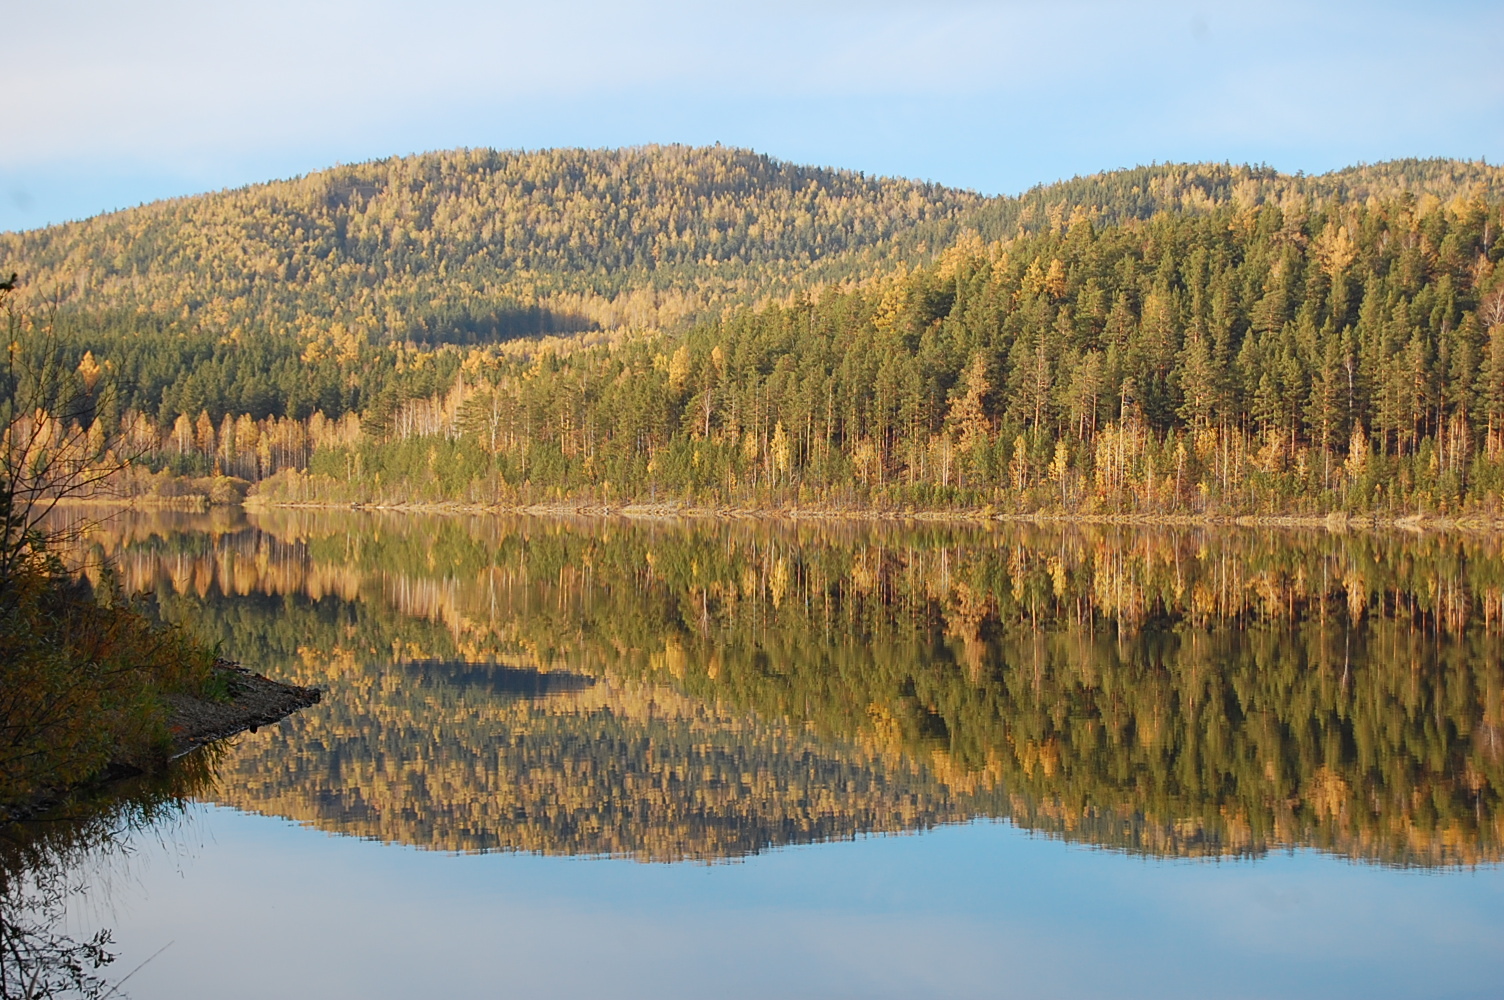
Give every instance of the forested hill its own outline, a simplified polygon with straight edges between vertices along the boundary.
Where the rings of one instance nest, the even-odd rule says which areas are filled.
[[[1359,165],[1319,175],[1284,174],[1267,167],[1224,164],[1167,164],[1104,172],[1036,186],[1019,197],[992,199],[964,222],[988,239],[1007,239],[1021,232],[1035,232],[1060,226],[1084,215],[1099,225],[1149,219],[1161,212],[1204,214],[1227,206],[1245,210],[1264,204],[1275,204],[1288,211],[1305,202],[1350,204],[1411,198],[1425,215],[1426,202],[1447,203],[1464,196],[1497,202],[1504,194],[1504,169],[1482,163],[1437,158],[1396,160],[1373,165]]]
[[[728,299],[750,299],[784,291],[817,264],[826,278],[860,277],[897,258],[914,257],[929,240],[946,239],[986,201],[976,194],[935,185],[790,164],[736,148],[649,147],[615,150],[453,151],[342,166],[296,179],[160,202],[48,229],[0,237],[0,262],[38,290],[60,291],[69,307],[125,310],[161,321],[184,321],[215,334],[318,334],[338,322],[376,340],[482,342],[541,332],[566,332],[596,326],[659,326]]]
[[[1034,188],[1019,198],[992,198],[938,185],[790,164],[741,149],[650,146],[615,150],[456,150],[342,166],[290,180],[161,202],[22,234],[0,234],[0,270],[18,272],[32,292],[60,297],[67,311],[89,313],[91,326],[126,333],[160,330],[240,339],[263,334],[387,341],[487,343],[519,336],[624,327],[666,327],[716,314],[723,305],[777,299],[800,287],[870,278],[899,264],[918,265],[969,230],[991,242],[1089,217],[1097,226],[1148,218],[1161,211],[1186,212],[1327,200],[1497,198],[1504,190],[1504,170],[1451,160],[1400,161],[1309,177],[1229,164],[1163,165],[1108,172]]]
[[[272,500],[486,503],[684,501],[704,505],[1053,509],[1093,513],[1498,512],[1504,508],[1504,183],[1497,168],[1449,161],[1400,161],[1309,178],[1233,166],[1159,166],[1077,179],[1011,199],[783,164],[739,150],[672,147],[608,152],[450,153],[343,168],[295,181],[155,206],[0,240],[0,267],[21,271],[33,290],[57,289],[61,359],[92,387],[103,376],[98,443],[117,439],[156,473],[239,475]],[[569,342],[514,341],[518,335],[591,330]]]

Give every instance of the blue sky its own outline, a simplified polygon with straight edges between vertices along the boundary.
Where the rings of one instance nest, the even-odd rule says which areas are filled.
[[[799,161],[928,179],[991,193],[1015,193],[1039,182],[1151,161],[1230,160],[1311,172],[1406,155],[1504,159],[1504,4],[1475,2],[1383,3],[905,2],[538,2],[281,0],[229,4],[202,0],[51,0],[23,5],[13,0],[1,10],[0,229],[29,228],[151,200],[298,174],[342,162],[456,146],[613,146],[653,142],[728,143]]]

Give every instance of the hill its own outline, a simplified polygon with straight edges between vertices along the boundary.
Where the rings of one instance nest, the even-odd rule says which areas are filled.
[[[653,146],[620,150],[450,151],[342,166],[291,180],[160,202],[32,232],[0,236],[0,260],[38,289],[60,290],[70,308],[128,310],[225,334],[314,334],[338,323],[378,340],[479,341],[600,326],[657,325],[723,300],[767,295],[789,287],[818,263],[824,275],[851,276],[905,255],[904,236],[937,223],[955,223],[986,202],[979,195],[935,185],[790,164],[742,149]]]
[[[994,198],[964,221],[987,239],[1007,239],[1021,232],[1039,232],[1084,216],[1099,225],[1114,225],[1133,220],[1148,220],[1160,212],[1205,214],[1226,207],[1244,210],[1271,203],[1287,211],[1328,203],[1353,204],[1411,198],[1423,214],[1433,205],[1473,197],[1495,202],[1504,196],[1504,169],[1482,163],[1437,158],[1396,160],[1370,165],[1359,165],[1319,175],[1283,174],[1269,167],[1225,164],[1159,164],[1104,172],[1034,187],[1017,198]]]
[[[100,403],[105,441],[116,430],[153,470],[200,477],[223,470],[252,482],[290,473],[260,492],[269,500],[486,503],[682,501],[762,507],[813,505],[1204,514],[1457,511],[1495,517],[1504,499],[1504,299],[1498,168],[1443,160],[1398,161],[1311,177],[1229,165],[1151,166],[1075,179],[1008,198],[788,164],[740,150],[655,147],[620,151],[452,152],[346,167],[287,182],[161,204],[0,240],[0,265],[26,271],[31,292],[55,290],[62,363],[121,390]]]
[[[1035,187],[1019,197],[988,197],[942,185],[792,164],[742,149],[648,146],[613,150],[457,150],[366,162],[224,192],[172,199],[31,232],[0,234],[0,270],[17,270],[28,287],[86,312],[124,312],[134,324],[235,337],[266,333],[308,337],[336,330],[383,341],[480,343],[532,335],[624,326],[669,327],[729,303],[765,301],[811,285],[869,278],[901,263],[915,266],[969,230],[995,241],[1085,216],[1102,226],[1151,217],[1158,212],[1206,212],[1220,207],[1411,196],[1448,201],[1470,194],[1496,200],[1504,190],[1504,170],[1451,160],[1405,160],[1308,177],[1228,164],[1170,164],[1111,171]]]

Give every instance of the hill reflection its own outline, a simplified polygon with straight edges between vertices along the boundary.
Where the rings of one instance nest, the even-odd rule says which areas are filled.
[[[197,627],[256,669],[327,688],[330,696],[274,735],[228,754],[218,798],[240,808],[288,816],[331,830],[438,849],[620,854],[656,860],[727,858],[774,846],[989,817],[1092,844],[1159,855],[1243,855],[1302,845],[1381,863],[1434,865],[1499,861],[1504,823],[1498,804],[1504,781],[1504,553],[1497,538],[1186,530],[996,528],[479,519],[282,511],[245,518],[126,514],[79,542],[78,557],[112,555],[120,588],[152,593],[165,617]]]

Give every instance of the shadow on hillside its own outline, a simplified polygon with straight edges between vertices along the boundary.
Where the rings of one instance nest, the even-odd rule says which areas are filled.
[[[443,313],[422,319],[417,326],[408,332],[407,339],[413,342],[433,346],[445,344],[472,346],[546,336],[564,336],[598,330],[598,323],[579,313],[534,306],[518,306],[477,312],[465,310],[449,314]]]

